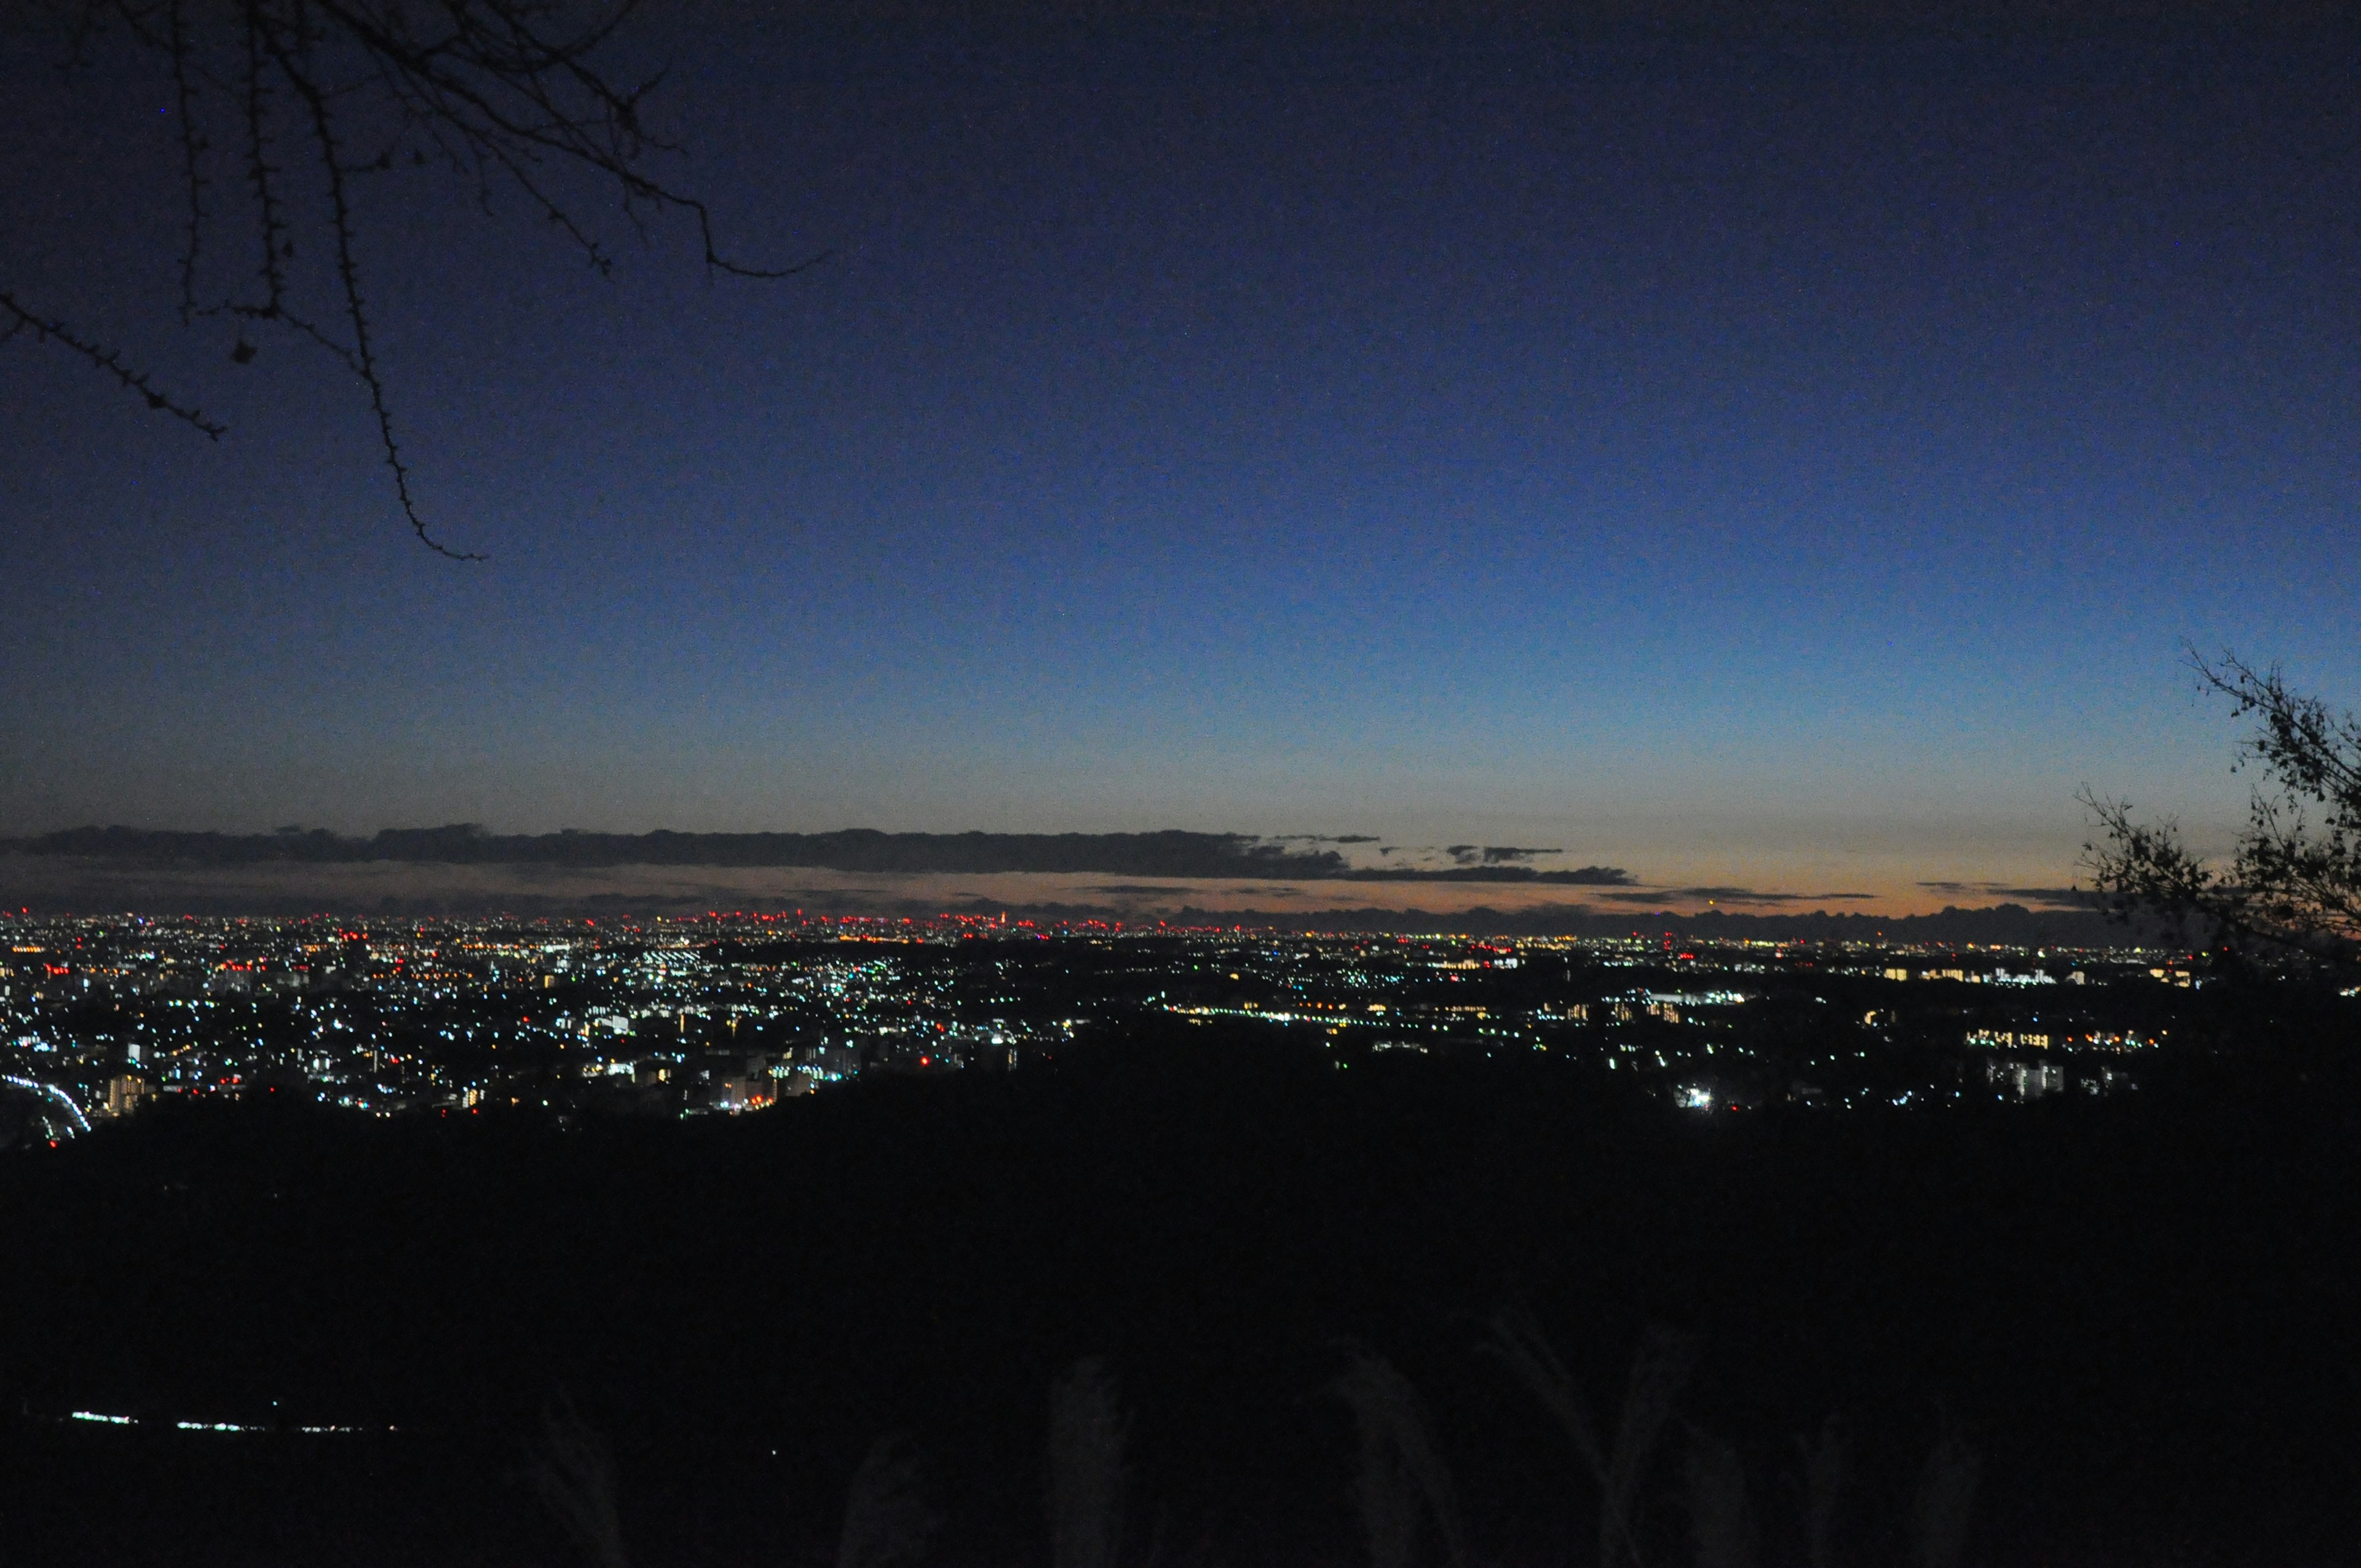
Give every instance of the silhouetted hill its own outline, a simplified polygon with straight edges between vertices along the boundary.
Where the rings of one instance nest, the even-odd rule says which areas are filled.
[[[1848,1561],[1888,1561],[1913,1468],[1948,1408],[1989,1456],[1980,1561],[2348,1563],[2356,1404],[2334,1375],[2355,1350],[2343,1261],[2361,1211],[2345,1087],[2160,1080],[2143,1100],[1936,1115],[1694,1119],[1533,1060],[1453,1064],[1400,1055],[1338,1058],[1259,1034],[1162,1033],[1011,1076],[880,1080],[742,1119],[556,1125],[524,1116],[393,1123],[269,1105],[170,1107],[50,1153],[0,1161],[0,1357],[9,1410],[0,1505],[14,1562],[576,1562],[515,1475],[538,1412],[561,1387],[615,1445],[627,1536],[643,1563],[816,1561],[862,1449],[887,1429],[921,1441],[964,1561],[1040,1562],[1041,1442],[1049,1380],[1077,1355],[1108,1354],[1133,1414],[1141,1545],[1238,1562],[1356,1562],[1346,1415],[1328,1392],[1347,1339],[1378,1347],[1425,1389],[1482,1550],[1511,1563],[1553,1562],[1589,1527],[1546,1427],[1475,1344],[1495,1307],[1527,1301],[1602,1405],[1645,1324],[1695,1332],[1705,1358],[1682,1413],[1741,1446],[1773,1548],[1794,1540],[1783,1483],[1795,1434],[1842,1410],[1861,1462],[1846,1519]],[[49,1424],[72,1409],[203,1420],[394,1422],[394,1438],[222,1437]],[[1679,1561],[1677,1513],[1651,1515]]]

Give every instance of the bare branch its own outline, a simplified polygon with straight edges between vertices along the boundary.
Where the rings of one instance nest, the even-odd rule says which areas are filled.
[[[203,200],[203,181],[200,159],[203,145],[197,122],[194,90],[191,79],[191,49],[181,0],[170,0],[168,9],[168,47],[173,68],[184,179],[188,199],[188,218],[181,260],[180,316],[184,326],[193,319],[197,310],[197,268],[204,225]]]
[[[282,39],[266,31],[265,43],[284,78],[307,105],[321,153],[332,210],[337,268],[346,314],[353,334],[352,365],[368,389],[387,465],[392,472],[399,505],[419,540],[431,550],[457,561],[482,561],[482,554],[453,551],[432,537],[412,495],[409,470],[401,455],[370,343],[367,313],[353,251],[351,218],[335,132],[326,97]]]
[[[181,324],[228,317],[238,330],[228,357],[243,366],[257,356],[249,331],[271,323],[333,356],[366,387],[399,507],[421,543],[455,560],[482,557],[445,547],[429,532],[415,500],[410,460],[400,442],[362,282],[352,181],[361,175],[438,161],[472,184],[476,204],[491,213],[496,184],[513,183],[539,219],[558,231],[603,275],[612,274],[613,256],[572,194],[585,180],[613,193],[624,219],[644,236],[650,214],[689,214],[708,273],[762,280],[793,277],[829,258],[824,250],[775,269],[748,265],[724,252],[708,203],[649,170],[648,155],[679,149],[647,126],[642,109],[665,72],[618,78],[594,58],[636,7],[624,0],[69,0],[70,64],[88,65],[94,38],[114,27],[169,69],[179,117],[175,155],[187,200],[177,284]],[[35,312],[13,308],[0,328],[56,337],[148,400],[214,436],[222,430],[157,389],[116,356]],[[256,247],[254,271],[209,298],[205,258],[221,254],[225,225]],[[231,126],[243,179],[216,181],[209,173],[208,115]],[[335,323],[315,302],[322,291],[333,294]]]
[[[285,225],[273,184],[275,170],[268,159],[270,144],[266,88],[264,84],[264,18],[259,5],[247,5],[245,17],[246,71],[244,79],[247,128],[247,158],[248,179],[254,189],[259,212],[260,272],[266,290],[265,302],[255,313],[264,319],[275,318],[283,307],[286,281],[283,252],[292,247],[285,236]]]
[[[127,389],[141,397],[149,408],[181,420],[215,441],[227,431],[225,426],[204,418],[201,410],[180,401],[155,387],[148,372],[133,369],[123,361],[119,353],[82,336],[57,319],[38,313],[20,302],[11,291],[0,291],[0,310],[13,319],[9,335],[29,329],[38,339],[57,341],[101,370],[114,377]]]
[[[390,68],[389,82],[405,103],[454,127],[478,153],[508,170],[604,270],[602,254],[592,239],[522,171],[541,151],[568,159],[616,181],[626,198],[690,213],[697,220],[706,266],[713,270],[755,280],[787,278],[818,266],[834,253],[826,249],[778,269],[752,268],[721,253],[707,203],[646,175],[635,163],[646,148],[664,146],[643,131],[637,105],[661,77],[625,92],[587,67],[583,56],[612,28],[613,20],[563,43],[541,38],[513,6],[451,7],[455,29],[434,46],[412,45],[363,8],[335,0],[316,0],[319,10],[334,18]],[[586,112],[570,113],[558,104],[549,77],[559,75],[582,89],[590,104]],[[504,27],[505,39],[485,33],[479,18],[489,16]],[[494,82],[519,100],[512,110],[496,102]]]

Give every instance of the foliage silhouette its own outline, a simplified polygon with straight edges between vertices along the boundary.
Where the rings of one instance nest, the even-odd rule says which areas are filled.
[[[2202,927],[2206,939],[2252,956],[2291,956],[2339,968],[2349,967],[2361,939],[2361,718],[2290,688],[2279,667],[2260,669],[2230,652],[2209,660],[2191,649],[2187,661],[2207,692],[2229,698],[2236,717],[2255,716],[2258,728],[2241,746],[2238,766],[2260,768],[2268,783],[2252,790],[2248,823],[2227,865],[2216,865],[2184,842],[2176,820],[2139,820],[2129,801],[2082,794],[2104,838],[2084,847],[2085,864],[2095,884],[2123,915],[2147,913]]]

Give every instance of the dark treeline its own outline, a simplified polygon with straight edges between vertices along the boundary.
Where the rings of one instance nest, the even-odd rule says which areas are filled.
[[[540,835],[495,835],[472,823],[425,828],[388,828],[364,839],[321,829],[251,834],[87,827],[0,841],[0,851],[170,865],[339,864],[377,861],[448,864],[538,864],[585,867],[636,865],[800,868],[881,873],[1077,872],[1179,878],[1478,882],[1628,886],[1630,873],[1606,866],[1543,871],[1513,861],[1538,851],[1456,847],[1475,852],[1480,862],[1439,869],[1355,869],[1339,851],[1240,834],[1183,831],[1037,834],[888,832],[857,828],[821,833],[688,833],[660,830],[636,835],[567,830]]]
[[[1479,1344],[1501,1306],[1525,1306],[1610,1424],[1634,1348],[1652,1327],[1686,1334],[1697,1356],[1663,1458],[1639,1492],[1649,1563],[1689,1563],[1680,1453],[1698,1432],[1743,1464],[1766,1563],[1801,1562],[1796,1438],[1839,1416],[1851,1457],[1837,1519],[1843,1563],[1905,1562],[1911,1485],[1947,1423],[1984,1456],[1969,1562],[2356,1563],[2356,1322],[2345,1277],[2361,1206],[2354,1086],[2346,1080],[2160,1071],[2138,1100],[1893,1116],[1697,1116],[1620,1098],[1552,1063],[1336,1056],[1261,1034],[1180,1031],[1070,1051],[1043,1071],[875,1081],[738,1120],[554,1124],[533,1115],[380,1122],[272,1102],[166,1108],[66,1146],[0,1161],[0,1363],[6,1384],[0,1516],[13,1562],[583,1562],[523,1482],[535,1432],[559,1391],[612,1446],[623,1536],[642,1564],[825,1562],[856,1465],[881,1433],[907,1432],[945,1527],[939,1561],[1041,1564],[1049,1390],[1080,1356],[1104,1356],[1129,1417],[1130,1562],[1367,1563],[1354,1508],[1355,1427],[1337,1381],[1365,1351],[1398,1366],[1422,1395],[1478,1561],[1590,1562],[1597,1503],[1564,1480],[1572,1457],[1532,1398]],[[208,1436],[53,1423],[76,1408],[174,1420],[399,1424],[393,1437]]]

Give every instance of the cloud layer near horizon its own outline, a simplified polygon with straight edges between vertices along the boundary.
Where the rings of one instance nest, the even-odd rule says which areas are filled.
[[[1825,921],[1875,924],[1933,916],[1936,905],[1894,910],[1792,894],[1731,889],[1571,888],[1561,883],[1450,877],[1130,877],[1115,880],[1096,872],[861,872],[804,867],[675,863],[569,864],[543,861],[474,862],[394,859],[211,861],[22,853],[0,848],[0,910],[26,909],[43,914],[119,912],[273,916],[331,913],[361,917],[508,914],[529,917],[745,912],[901,917],[1007,912],[1015,918],[1270,925],[1315,929],[1392,929],[1593,934],[1648,929],[1700,916],[1741,921],[1752,935],[1788,936]]]
[[[0,841],[0,906],[278,915],[311,910],[580,913],[627,906],[675,913],[738,909],[910,916],[1000,907],[1135,922],[1193,914],[1297,920],[1473,917],[1646,923],[1665,912],[1751,911],[1790,916],[1835,908],[1882,920],[1934,914],[1940,908],[2026,905],[2038,911],[2088,908],[2074,890],[1981,881],[1933,881],[1809,892],[1726,883],[1649,882],[1619,866],[1533,864],[1564,850],[1473,844],[1390,844],[1367,835],[1260,835],[1171,829],[1140,833],[898,833],[860,828],[819,833],[494,834],[468,823],[385,830],[366,838],[291,828],[262,835],[92,827]]]
[[[1452,845],[1446,865],[1356,866],[1337,849],[1294,846],[1369,843],[1366,836],[1273,839],[1248,834],[1166,830],[1140,833],[891,833],[862,828],[822,833],[491,834],[470,823],[436,828],[383,830],[369,839],[346,838],[323,830],[241,835],[109,827],[71,829],[0,843],[21,855],[155,866],[340,865],[381,862],[452,865],[651,866],[806,869],[886,874],[1086,873],[1210,880],[1431,881],[1631,887],[1637,880],[1622,868],[1597,865],[1542,870],[1528,862],[1561,851],[1496,846]]]

